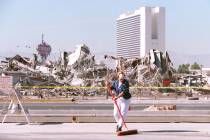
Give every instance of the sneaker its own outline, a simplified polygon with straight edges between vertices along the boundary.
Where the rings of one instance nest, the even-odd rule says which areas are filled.
[[[118,131],[122,131],[122,126],[120,126],[119,128],[118,126]]]
[[[117,125],[116,133],[117,132],[122,131],[122,127],[120,127]]]

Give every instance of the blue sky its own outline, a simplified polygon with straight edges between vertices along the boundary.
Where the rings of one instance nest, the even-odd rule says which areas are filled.
[[[166,7],[166,49],[170,51],[178,53],[199,54],[210,54],[210,0],[132,0],[57,0],[0,0],[0,52],[15,52],[19,53],[23,52],[32,53],[41,41],[41,34],[44,33],[46,42],[52,46],[53,52],[64,51],[62,50],[73,51],[76,44],[85,43],[88,45],[93,53],[114,52],[116,51],[116,25],[115,20],[120,14],[129,11],[133,11],[142,6],[162,6]],[[25,46],[26,44],[33,48],[18,48],[15,46]]]

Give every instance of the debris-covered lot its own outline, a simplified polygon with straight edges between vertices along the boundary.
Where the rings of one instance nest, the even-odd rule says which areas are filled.
[[[77,45],[75,50],[72,52],[61,52],[60,56],[55,61],[48,60],[47,57],[50,53],[51,49],[50,46],[43,41],[38,47],[38,54],[33,54],[31,58],[27,58],[18,54],[12,57],[5,57],[5,59],[1,61],[0,70],[1,75],[9,75],[13,76],[13,84],[19,90],[22,95],[29,96],[36,96],[40,98],[61,97],[66,97],[82,95],[85,96],[106,95],[105,81],[110,81],[116,79],[116,75],[118,71],[124,71],[126,74],[131,86],[151,87],[184,86],[188,84],[189,79],[193,80],[195,86],[205,86],[206,84],[205,77],[193,75],[178,75],[174,73],[172,62],[167,52],[162,52],[152,49],[144,58],[126,59],[121,57],[117,57],[106,54],[105,53],[103,62],[99,62],[96,59],[94,54],[92,54],[88,46],[84,44]],[[154,90],[156,94],[160,93],[177,92],[177,90],[167,89],[150,89],[151,96]],[[133,95],[146,92],[148,90],[137,88],[131,88]],[[111,68],[105,62],[112,63],[116,63],[116,68]],[[88,87],[86,88],[79,88],[81,87]]]

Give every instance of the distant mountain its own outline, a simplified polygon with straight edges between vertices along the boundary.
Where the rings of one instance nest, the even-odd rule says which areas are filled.
[[[12,57],[18,54],[23,56],[26,57],[30,58],[34,56],[30,53],[26,53],[20,52],[22,53],[8,52],[0,52],[0,60],[4,60],[5,57]]]
[[[103,62],[109,66],[109,67],[114,68],[116,66],[115,61],[109,60],[104,59],[104,55],[106,54],[115,56],[115,53],[113,52],[99,52],[97,53],[91,52],[92,55],[95,55],[95,59],[97,63],[99,63]],[[18,54],[25,57],[31,58],[33,57],[32,53],[26,53],[20,52],[22,53],[8,52],[0,52],[0,62],[2,59],[3,61],[5,57],[12,57]],[[59,60],[58,59],[60,55],[60,54],[56,52],[57,53],[53,52],[53,53],[47,58],[53,61]]]
[[[99,52],[101,53],[96,53],[94,54],[96,59],[95,58],[96,62],[103,62],[110,68],[111,68],[115,69],[116,65],[116,61],[107,59],[104,59],[104,55],[109,55],[116,56],[116,53],[112,52]]]
[[[188,64],[186,63],[193,64],[195,62],[196,62],[201,65],[203,65],[203,67],[210,67],[210,54],[190,54],[178,53],[170,51],[168,52],[171,59],[173,63],[175,68],[179,68],[177,67],[181,64]]]
[[[173,64],[174,68],[179,68],[177,67],[181,64],[188,64],[186,63],[193,64],[195,62],[196,62],[201,65],[203,65],[203,67],[210,67],[210,54],[184,54],[183,52],[183,54],[170,51],[168,51],[170,57]],[[107,60],[103,59],[104,54],[107,54],[115,56],[117,54],[113,52],[105,52],[103,53],[96,53],[95,56],[96,54],[96,59],[99,60],[104,60],[102,61],[106,60],[105,61]],[[110,61],[109,63],[113,63],[112,64],[114,67],[115,65],[114,61]]]
[[[190,54],[178,53],[176,52],[168,51],[170,57],[174,66],[174,68],[179,68],[177,67],[181,64],[188,64],[186,63],[193,64],[195,62],[196,62],[201,65],[202,63],[203,67],[210,67],[210,54],[194,54],[196,55]],[[106,54],[116,56],[116,53],[114,52],[95,52],[97,53],[91,52],[93,56],[94,55],[95,55],[96,61],[99,62],[103,61],[107,64],[112,67],[115,67],[115,61],[107,60],[104,59],[104,55]],[[10,57],[14,56],[18,53],[12,52],[0,52],[0,60],[1,60],[5,59],[2,57]],[[53,60],[57,60],[59,56],[59,53],[52,53],[49,57],[49,59]],[[27,57],[32,58],[32,53],[19,53],[20,55]]]

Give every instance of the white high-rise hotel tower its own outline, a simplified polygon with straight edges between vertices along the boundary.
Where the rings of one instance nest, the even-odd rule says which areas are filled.
[[[120,15],[118,19],[117,20],[117,56],[120,57],[124,57],[129,59],[134,58],[141,58],[145,56],[149,51],[151,49],[156,49],[160,51],[165,51],[165,8],[163,7],[141,7],[141,8],[137,10],[132,13],[127,13]]]

